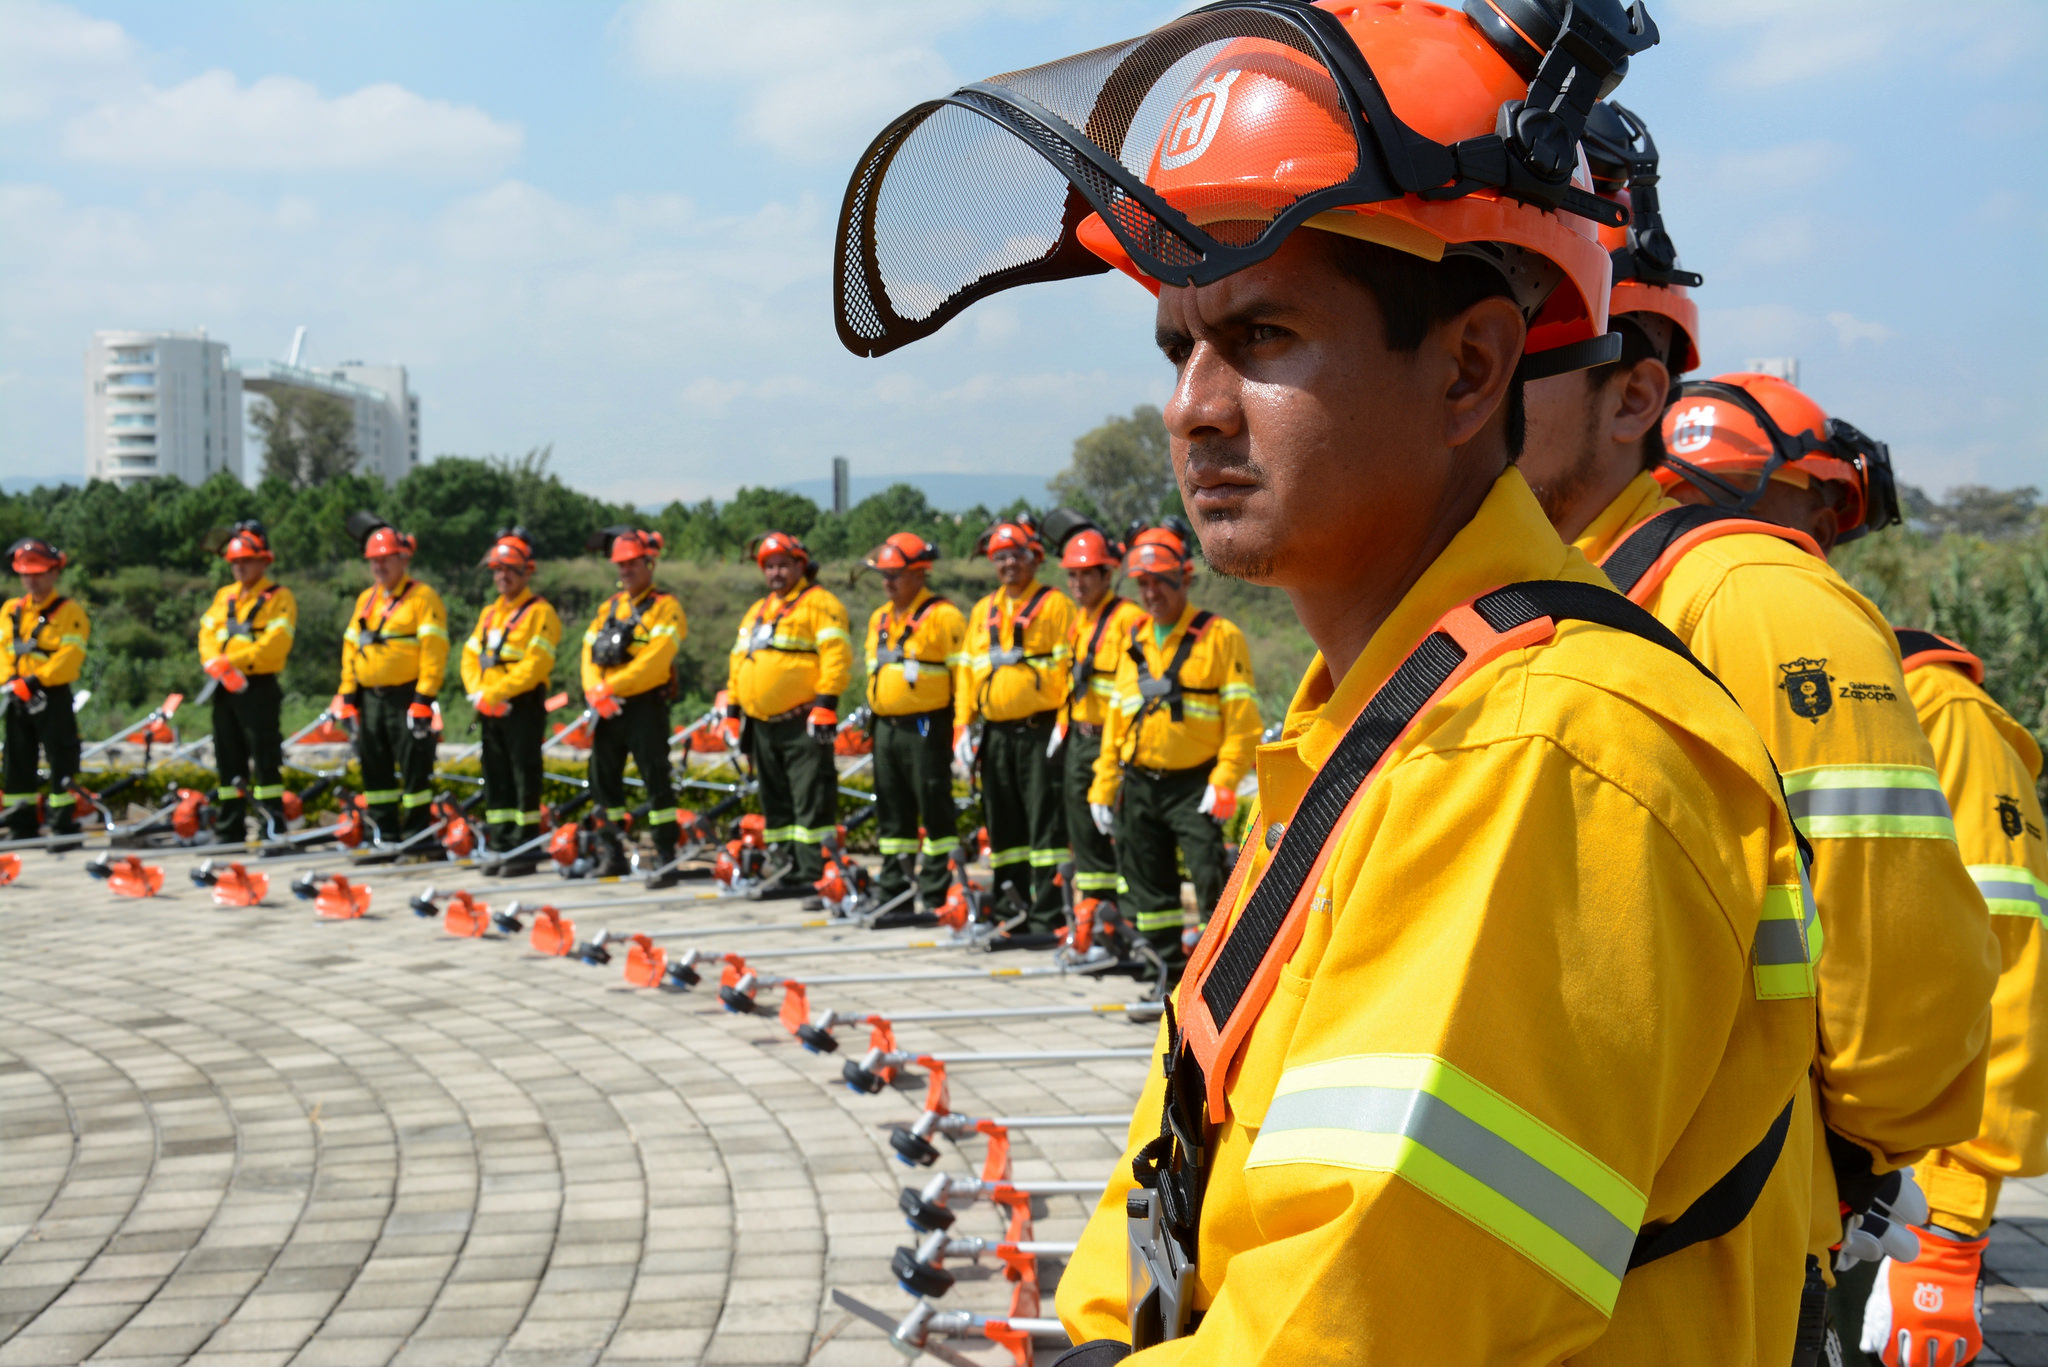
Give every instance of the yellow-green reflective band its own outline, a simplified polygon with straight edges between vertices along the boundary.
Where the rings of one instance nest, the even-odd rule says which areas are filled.
[[[1097,674],[1090,681],[1090,688],[1093,693],[1103,697],[1114,697],[1114,680]]]
[[[60,636],[59,643],[63,646],[74,646],[83,649],[86,643],[85,638],[80,636],[67,634]]]
[[[0,794],[0,798],[10,805],[38,801],[41,795],[39,790],[25,793],[8,793]]]
[[[677,808],[669,808],[650,811],[648,819],[649,826],[672,825],[677,822]]]
[[[1133,919],[1138,930],[1142,933],[1148,933],[1154,931],[1180,928],[1185,920],[1182,908],[1176,907],[1154,911],[1141,911],[1133,913]]]
[[[1563,1135],[1444,1060],[1428,1055],[1360,1055],[1292,1068],[1284,1074],[1245,1165],[1249,1169],[1307,1163],[1396,1175],[1506,1243],[1605,1315],[1611,1314],[1648,1201],[1626,1178]]]
[[[1077,889],[1083,891],[1097,891],[1114,890],[1118,883],[1118,875],[1113,872],[1076,872],[1075,883]]]
[[[878,841],[879,852],[885,856],[891,856],[916,853],[921,845],[917,837],[881,837]]]
[[[1063,847],[1056,849],[1033,849],[1029,856],[1029,862],[1033,868],[1056,867],[1067,860],[1070,856],[1071,851]]]
[[[650,640],[663,637],[672,637],[677,634],[676,628],[669,626],[657,626],[650,629],[648,633]]]
[[[430,790],[422,791],[405,793],[401,799],[401,806],[408,809],[432,804],[435,794]]]
[[[215,790],[215,797],[220,800],[240,799],[245,795],[243,789],[238,786],[222,785]]]
[[[1136,695],[1121,695],[1117,702],[1119,710],[1126,716],[1134,716],[1139,709],[1141,701]]]
[[[1955,839],[1951,813],[1934,770],[1919,766],[1844,765],[1795,770],[1784,775],[1789,811],[1808,839],[1842,838],[1912,838]]]
[[[992,868],[1015,863],[1028,863],[1031,852],[1028,847],[1013,847],[991,852],[990,859]]]
[[[945,663],[950,668],[957,668],[968,661],[969,657],[963,652],[955,652],[945,656]]]
[[[257,785],[251,789],[251,795],[259,801],[279,798],[283,797],[286,791],[286,786],[281,783],[269,785]]]
[[[624,819],[628,814],[630,809],[624,806],[607,807],[606,811],[607,819],[615,822]]]
[[[928,838],[923,841],[922,852],[927,857],[945,858],[958,846],[958,839]]]
[[[417,627],[416,635],[421,638],[436,637],[447,638],[447,633],[443,628],[431,622],[423,622]]]
[[[1221,715],[1220,709],[1217,705],[1190,699],[1183,699],[1184,716],[1206,720],[1219,720]]]
[[[541,652],[552,658],[557,654],[555,643],[542,636],[537,635],[528,642],[527,649]]]
[[[371,790],[364,793],[365,801],[371,805],[388,805],[397,803],[402,795],[402,790]]]
[[[2017,866],[1971,865],[1967,868],[1985,899],[1989,911],[1994,915],[2027,916],[2048,919],[2048,884],[2029,869]]]
[[[764,842],[769,843],[787,842],[796,839],[800,832],[800,828],[792,825],[765,829],[762,836]]]
[[[834,640],[850,642],[850,636],[846,631],[836,627],[827,626],[817,631],[816,638],[818,642]]]
[[[795,828],[793,838],[797,843],[819,845],[837,833],[836,825],[817,828]]]
[[[1250,685],[1236,684],[1225,684],[1221,690],[1221,696],[1225,701],[1242,700],[1253,700],[1256,696],[1255,690]]]
[[[1764,1000],[1810,997],[1815,992],[1814,963],[1807,932],[1809,899],[1800,885],[1776,885],[1767,889],[1752,947],[1752,964],[1756,998]]]
[[[50,796],[48,805],[52,808],[70,807],[76,805],[78,799],[76,793],[67,790],[55,793]]]
[[[486,811],[486,820],[491,823],[504,824],[516,824],[520,821],[522,814],[516,809],[493,808]]]

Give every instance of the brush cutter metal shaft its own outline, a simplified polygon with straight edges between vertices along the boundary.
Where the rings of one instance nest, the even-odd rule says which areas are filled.
[[[1000,1019],[1044,1018],[1061,1016],[1127,1013],[1136,1016],[1155,1016],[1163,1010],[1159,1002],[1116,1002],[1087,1005],[1056,1005],[892,1013],[872,1013],[832,1009],[822,1013],[814,1023],[819,1029],[830,1029],[841,1024],[882,1023],[897,1025],[911,1023],[964,1022]]]
[[[931,1053],[916,1051],[875,1051],[874,1061],[862,1060],[864,1066],[904,1066],[928,1060],[947,1065],[1006,1064],[1116,1060],[1150,1061],[1153,1049],[1145,1048],[1108,1048],[1030,1051],[947,1052]]]

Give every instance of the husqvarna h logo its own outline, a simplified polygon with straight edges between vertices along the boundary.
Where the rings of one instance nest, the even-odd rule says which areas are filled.
[[[1186,96],[1170,123],[1161,149],[1160,162],[1163,169],[1176,169],[1187,165],[1202,156],[1212,144],[1226,109],[1230,87],[1242,74],[1241,70],[1233,69],[1201,80]]]
[[[1711,443],[1715,427],[1716,411],[1715,406],[1702,404],[1681,411],[1675,416],[1669,446],[1673,453],[1683,455],[1695,453]]]
[[[1929,1282],[1920,1282],[1915,1284],[1913,1295],[1913,1302],[1916,1308],[1927,1314],[1939,1313],[1942,1308],[1944,1299],[1942,1287],[1937,1283]]]

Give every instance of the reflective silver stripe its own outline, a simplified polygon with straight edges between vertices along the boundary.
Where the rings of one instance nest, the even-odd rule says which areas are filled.
[[[1755,962],[1761,965],[1806,964],[1807,952],[1800,922],[1788,920],[1761,920],[1757,925],[1753,943]]]
[[[1889,787],[1862,788],[1814,788],[1788,795],[1788,807],[1796,820],[1816,816],[1923,816],[1945,818],[1951,814],[1943,794],[1939,790]]]

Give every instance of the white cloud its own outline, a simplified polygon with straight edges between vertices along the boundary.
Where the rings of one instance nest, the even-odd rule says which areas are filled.
[[[1860,342],[1884,342],[1897,336],[1895,330],[1883,323],[1863,320],[1846,311],[1836,311],[1826,314],[1826,321],[1834,331],[1839,344],[1846,349]]]
[[[118,23],[91,18],[69,7],[42,0],[8,0],[0,5],[0,125],[31,122],[48,116],[60,105],[92,100],[132,89],[144,79],[141,50]]]
[[[2040,46],[2044,30],[2040,6],[2021,3],[1954,3],[1930,5],[1918,0],[1674,0],[1678,15],[1704,27],[1752,32],[1755,38],[1736,60],[1721,67],[1719,77],[1736,88],[1763,89],[1821,81],[1848,73],[1862,79],[1905,64],[1940,62],[1949,69],[1982,74],[2019,63]]]
[[[432,175],[490,176],[517,158],[525,135],[518,124],[495,119],[481,110],[422,96],[395,84],[378,83],[339,97],[324,97],[312,84],[292,77],[268,76],[243,87],[230,71],[213,70],[168,89],[147,88],[79,115],[68,124],[64,137],[65,152],[86,161],[140,168],[213,168],[268,171],[389,170]]]

